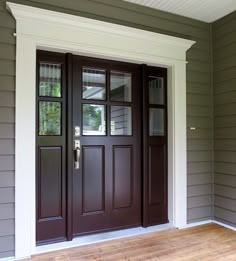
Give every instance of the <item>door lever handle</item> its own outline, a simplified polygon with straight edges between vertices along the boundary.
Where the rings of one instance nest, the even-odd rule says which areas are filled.
[[[75,142],[74,151],[74,167],[75,169],[79,169],[80,152],[80,143],[77,139]]]

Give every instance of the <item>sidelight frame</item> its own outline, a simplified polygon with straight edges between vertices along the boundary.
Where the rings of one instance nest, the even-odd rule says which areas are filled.
[[[66,52],[82,55],[114,60],[132,62],[138,64],[144,64],[155,66],[164,67],[168,69],[168,176],[168,189],[169,221],[175,227],[184,227],[187,223],[187,208],[186,131],[186,52],[195,42],[193,41],[165,35],[100,21],[23,5],[7,2],[7,7],[16,19],[16,99],[15,155],[15,255],[17,259],[28,257],[36,253],[35,220],[35,170],[36,166],[35,155],[36,120],[35,115],[36,89],[36,49],[67,53]]]

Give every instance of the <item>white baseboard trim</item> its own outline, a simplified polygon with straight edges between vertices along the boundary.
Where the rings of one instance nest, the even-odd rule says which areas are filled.
[[[0,258],[0,261],[11,261],[15,260],[15,257],[8,257],[4,258]]]
[[[201,221],[187,224],[187,225],[180,227],[178,228],[181,229],[189,228],[193,227],[207,224],[212,223],[213,223],[213,220],[212,220],[208,219],[210,220]]]
[[[28,257],[20,258],[18,259],[14,257],[0,258],[0,261],[18,261],[28,259],[32,257],[30,256],[26,256]]]
[[[236,227],[231,226],[215,220],[211,221],[214,223],[222,226],[232,230],[235,231],[236,231]]]
[[[236,231],[236,228],[232,226],[226,224],[218,221],[209,219],[209,220],[202,221],[198,222],[191,223],[186,225],[187,226],[179,227],[179,229],[189,228],[202,225],[212,223],[214,223],[224,227],[230,229],[234,231]]]

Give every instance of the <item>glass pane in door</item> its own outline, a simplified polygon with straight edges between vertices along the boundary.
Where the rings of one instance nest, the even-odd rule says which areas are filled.
[[[106,71],[104,70],[87,68],[83,68],[82,75],[82,98],[85,99],[105,100],[106,98]]]
[[[41,63],[40,62],[39,75],[39,96],[44,97],[42,96],[51,97],[61,97],[61,64]]]
[[[118,101],[127,102],[131,102],[132,100],[132,75],[129,73],[120,72],[116,71],[111,71],[110,76],[110,97],[112,101]]]
[[[111,117],[110,122],[110,134],[113,135],[132,135],[132,111],[131,107],[123,106],[111,106],[110,117]]]
[[[39,104],[39,135],[42,136],[50,136],[54,135],[56,136],[61,135],[61,103],[59,102],[54,102],[40,101]]]
[[[105,107],[104,105],[88,104],[83,104],[82,113],[82,125],[83,132],[82,130],[83,135],[106,135],[106,112]]]
[[[150,108],[149,111],[149,136],[164,136],[165,134],[165,128],[164,109],[154,108]]]
[[[163,78],[151,76],[149,76],[149,104],[154,104],[163,105],[164,103],[164,91]]]

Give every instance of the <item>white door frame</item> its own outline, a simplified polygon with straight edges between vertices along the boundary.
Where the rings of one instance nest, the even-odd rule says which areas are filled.
[[[36,99],[36,49],[52,50],[59,52],[71,52],[76,54],[109,59],[164,67],[168,68],[168,199],[168,212],[170,223],[176,227],[186,226],[187,214],[186,154],[186,52],[195,42],[183,39],[114,24],[46,10],[7,2],[7,7],[12,13],[16,20],[16,35],[17,39],[16,48],[16,123],[15,132],[16,138],[15,159],[15,258],[22,258],[27,257],[35,253],[36,246],[35,215],[35,150],[36,140],[35,133],[36,119],[35,115]]]

